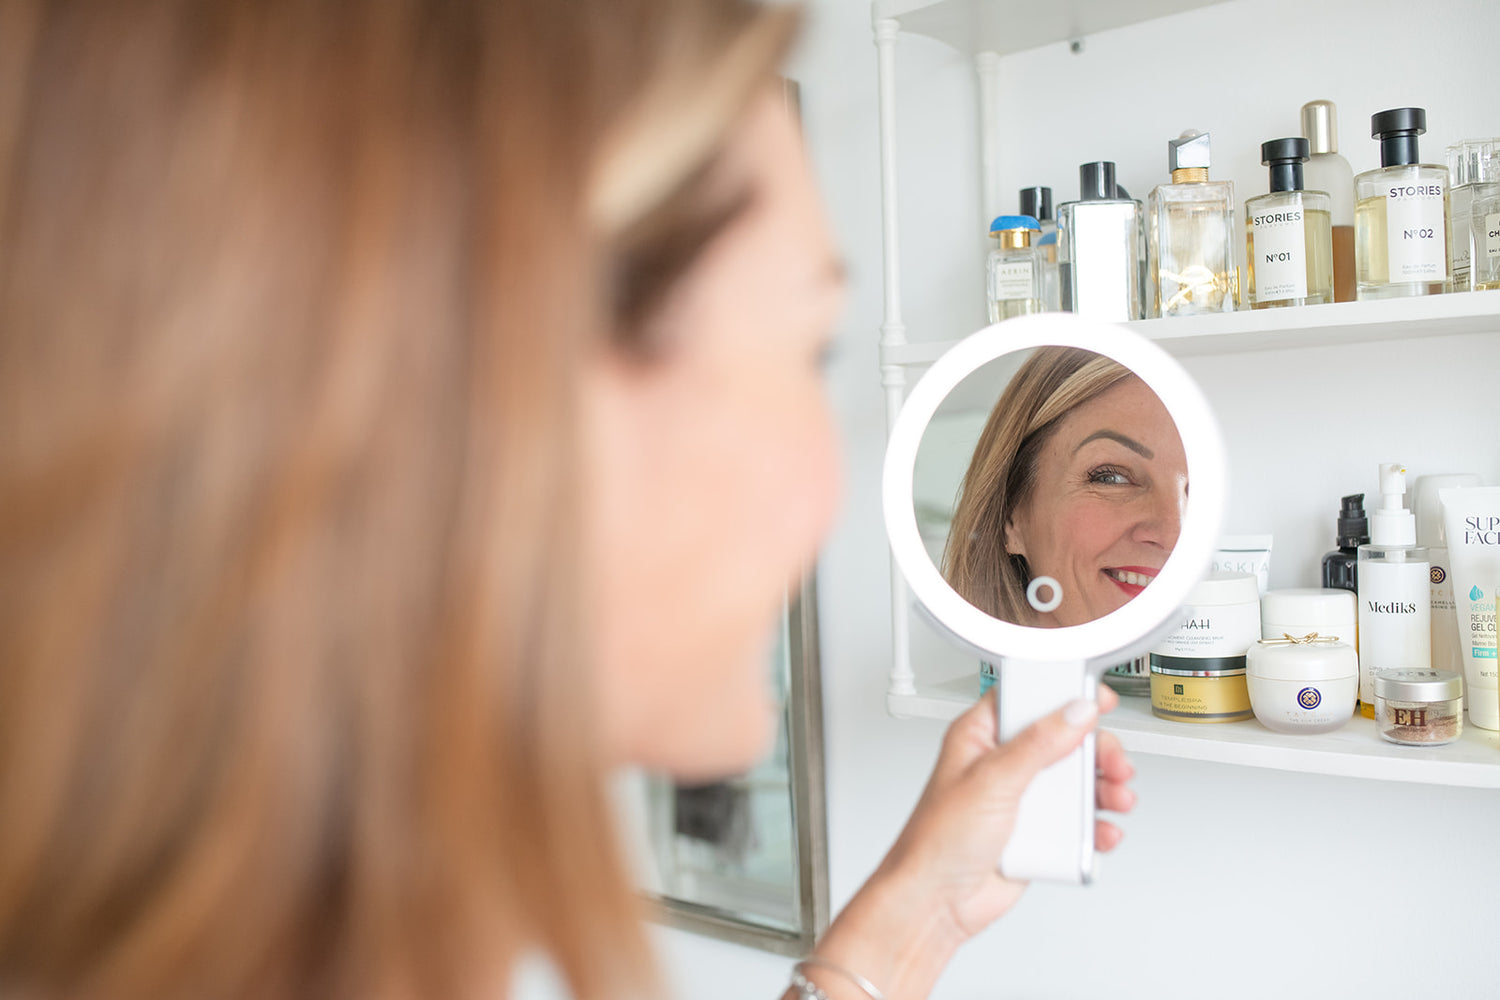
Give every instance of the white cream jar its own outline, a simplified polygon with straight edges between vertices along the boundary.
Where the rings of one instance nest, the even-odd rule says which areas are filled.
[[[1310,734],[1329,732],[1345,726],[1355,711],[1358,688],[1358,658],[1351,644],[1327,637],[1260,640],[1248,650],[1246,658],[1246,679],[1251,706],[1256,718],[1267,728],[1279,733]]]

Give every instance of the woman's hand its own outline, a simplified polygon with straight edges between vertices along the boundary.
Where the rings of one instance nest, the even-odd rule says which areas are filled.
[[[1001,876],[997,864],[1014,828],[1020,796],[1035,775],[1079,746],[1100,715],[1119,703],[1113,691],[1101,687],[1098,706],[1078,701],[1038,721],[1007,744],[996,745],[997,722],[994,697],[985,697],[951,724],[929,783],[901,835],[879,869],[826,934],[816,953],[873,980],[893,1000],[924,996],[955,949],[1012,907],[1027,885]],[[1113,734],[1098,734],[1096,803],[1100,809],[1124,813],[1134,805],[1135,795],[1127,785],[1134,771]],[[1101,819],[1094,834],[1098,850],[1109,851],[1121,841],[1121,830]],[[833,996],[844,994],[820,982]]]

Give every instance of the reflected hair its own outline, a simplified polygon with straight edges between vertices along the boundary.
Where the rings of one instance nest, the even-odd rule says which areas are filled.
[[[0,0],[0,865],[0,995],[34,998],[463,998],[502,994],[521,954],[546,954],[580,1000],[648,994],[656,985],[630,880],[615,845],[581,603],[579,373],[590,351],[639,348],[653,311],[743,202],[713,166],[741,111],[772,82],[795,28],[795,13],[735,0],[262,0],[249,3]]]
[[[1015,624],[1032,625],[1038,620],[1025,595],[1031,577],[1024,557],[1005,551],[1005,529],[1015,512],[1025,505],[1034,491],[1039,455],[1063,418],[1076,407],[1101,395],[1133,375],[1128,369],[1106,356],[1078,348],[1050,346],[1034,350],[1010,381],[988,417],[958,491],[953,518],[942,560],[942,571],[949,584],[971,604],[990,615]]]

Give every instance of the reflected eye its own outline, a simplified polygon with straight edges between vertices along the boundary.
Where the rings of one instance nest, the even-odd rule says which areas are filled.
[[[1129,485],[1131,481],[1127,473],[1119,468],[1111,466],[1103,466],[1090,470],[1088,480],[1091,484],[1114,485]]]

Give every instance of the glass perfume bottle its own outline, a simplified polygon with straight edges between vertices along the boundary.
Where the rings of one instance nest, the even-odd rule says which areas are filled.
[[[1270,193],[1246,201],[1246,229],[1247,263],[1246,302],[1254,309],[1327,303],[1333,300],[1333,256],[1330,195],[1303,189],[1303,164],[1308,158],[1309,142],[1303,137],[1270,140],[1261,146],[1262,162],[1270,168]]]
[[[1152,316],[1180,316],[1234,311],[1238,292],[1238,274],[1234,256],[1235,228],[1233,183],[1208,179],[1210,161],[1210,134],[1194,130],[1168,142],[1168,156],[1172,182],[1155,188],[1149,196],[1147,209],[1153,306]]]
[[[1326,192],[1331,200],[1331,212],[1334,288],[1334,302],[1353,301],[1356,296],[1354,245],[1354,175],[1349,162],[1338,153],[1338,133],[1336,107],[1332,101],[1316,100],[1304,104],[1301,109],[1302,135],[1308,140],[1310,157],[1304,168],[1305,188]]]
[[[1473,205],[1476,192],[1487,182],[1497,180],[1490,172],[1490,160],[1500,149],[1500,138],[1465,140],[1447,147],[1447,158],[1451,184],[1449,199],[1450,217],[1450,257],[1452,273],[1452,291],[1470,291],[1472,262],[1476,249],[1475,233],[1481,231],[1473,225]]]
[[[1471,283],[1474,290],[1500,290],[1500,151],[1489,159],[1485,180],[1475,186],[1470,220],[1473,234],[1473,253]]]
[[[1040,236],[1032,242],[1039,248],[1043,266],[1043,311],[1059,311],[1061,307],[1059,280],[1057,224],[1053,216],[1053,201],[1052,188],[1045,186],[1035,186],[1021,189],[1019,193],[1020,214],[1035,217],[1040,227]]]
[[[1360,300],[1439,294],[1451,290],[1448,225],[1449,177],[1447,167],[1420,163],[1417,137],[1425,132],[1425,109],[1401,108],[1376,113],[1371,120],[1372,137],[1379,141],[1382,167],[1356,176],[1356,264],[1357,296]]]
[[[1061,204],[1057,207],[1060,287],[1065,310],[1107,321],[1128,321],[1143,318],[1141,206],[1117,187],[1114,162],[1100,161],[1080,165],[1080,200]]]
[[[986,275],[989,321],[993,323],[1018,316],[1041,312],[1043,304],[1043,260],[1039,248],[1032,246],[1032,237],[1041,233],[1037,219],[1030,216],[998,216],[991,224],[990,235],[998,245],[987,254]]]

